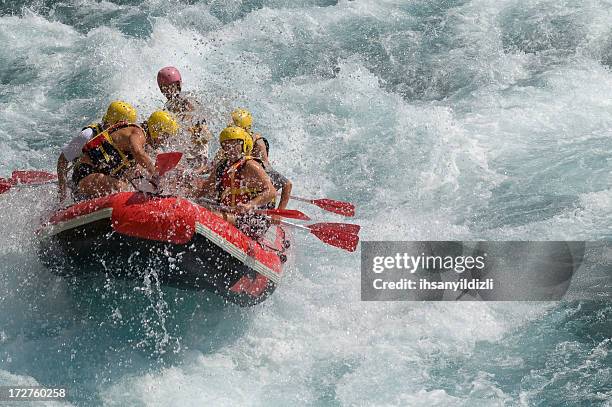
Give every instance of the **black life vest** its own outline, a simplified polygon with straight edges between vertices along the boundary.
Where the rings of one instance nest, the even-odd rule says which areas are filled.
[[[83,153],[87,155],[96,171],[107,175],[119,177],[128,169],[135,165],[135,160],[130,152],[126,152],[118,148],[114,143],[111,134],[116,131],[126,127],[133,126],[140,127],[135,124],[129,124],[126,122],[119,122],[92,138],[82,149]]]

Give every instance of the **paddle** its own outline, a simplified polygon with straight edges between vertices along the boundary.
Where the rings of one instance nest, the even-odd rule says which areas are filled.
[[[29,171],[19,171],[15,170],[17,171],[13,171],[11,178],[16,184],[26,184],[43,183],[47,183],[52,182],[57,180],[57,176],[55,174],[44,171],[33,170]]]
[[[355,214],[355,207],[352,203],[329,199],[325,198],[321,199],[312,199],[299,197],[295,196],[291,196],[291,199],[297,200],[303,202],[309,203],[317,206],[327,211],[342,215],[348,217],[353,217]]]
[[[183,155],[181,152],[169,152],[167,153],[161,153],[157,155],[155,166],[158,173],[160,177],[177,166]]]
[[[337,230],[338,232],[352,234],[358,234],[360,230],[360,225],[343,223],[334,223],[331,222],[327,223],[321,223],[310,225],[319,229],[323,228],[327,230]]]
[[[255,213],[267,215],[272,216],[276,216],[295,219],[300,220],[310,220],[310,217],[300,211],[291,209],[266,209],[262,210],[256,210]]]
[[[57,182],[57,175],[49,172],[36,170],[17,170],[12,172],[11,179],[0,178],[0,194],[6,192],[15,186],[35,186]],[[168,153],[161,153],[157,155],[155,166],[160,176],[162,176],[169,171],[176,167],[182,157],[182,153],[178,152],[170,152]]]
[[[358,230],[360,229],[359,225],[332,223],[320,223],[309,225],[300,225],[285,221],[280,221],[281,224],[308,231],[320,240],[330,245],[353,253],[356,249],[359,241],[359,236],[355,233],[348,232],[352,230]]]
[[[276,216],[295,219],[300,220],[311,220],[307,215],[300,211],[291,209],[262,209],[260,210],[255,210],[254,213],[266,215],[271,216]],[[200,198],[196,201],[203,202],[210,206],[215,207],[223,211],[230,212],[234,212],[233,208],[228,207],[220,204],[213,200],[204,198]]]
[[[6,192],[11,189],[12,185],[11,183],[4,179],[1,179],[0,182],[0,194]]]
[[[44,171],[31,170],[33,171],[13,171],[10,179],[0,178],[0,194],[6,192],[15,186],[38,185],[53,183],[57,181],[57,175]]]
[[[180,161],[183,155],[181,152],[170,152],[166,153],[161,153],[157,155],[155,165],[158,176],[156,181],[151,178],[147,178],[141,175],[130,180],[130,182],[137,191],[148,194],[153,194],[157,195],[159,191],[158,188],[159,178],[163,177],[168,172],[176,167]]]

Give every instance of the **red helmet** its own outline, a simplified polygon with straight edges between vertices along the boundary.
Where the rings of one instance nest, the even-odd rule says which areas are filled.
[[[162,68],[157,75],[157,80],[158,86],[169,85],[175,83],[181,83],[182,79],[180,73],[177,68],[170,66]]]

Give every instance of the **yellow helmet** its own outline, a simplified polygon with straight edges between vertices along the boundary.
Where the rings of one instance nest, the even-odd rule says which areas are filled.
[[[252,126],[253,120],[251,113],[245,109],[239,108],[234,110],[231,114],[232,120],[235,125],[244,129],[248,130]]]
[[[173,136],[177,134],[179,130],[179,126],[176,120],[172,115],[165,111],[156,111],[151,114],[147,121],[148,132],[152,139],[157,139],[164,134]]]
[[[137,120],[137,112],[135,108],[130,104],[126,102],[122,101],[113,101],[109,106],[106,113],[103,117],[103,122],[108,125],[112,125],[118,122],[122,121],[126,121],[129,123],[135,123]]]
[[[228,140],[243,140],[243,154],[248,155],[252,152],[253,146],[253,141],[251,136],[243,128],[236,126],[228,126],[221,132],[219,138],[219,142],[221,143]]]

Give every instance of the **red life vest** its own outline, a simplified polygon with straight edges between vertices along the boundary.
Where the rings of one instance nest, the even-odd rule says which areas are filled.
[[[234,207],[239,203],[247,203],[261,193],[264,190],[253,188],[247,188],[244,184],[243,168],[247,161],[254,158],[247,156],[230,165],[226,164],[219,178],[218,187],[219,195],[218,200],[223,206]]]

